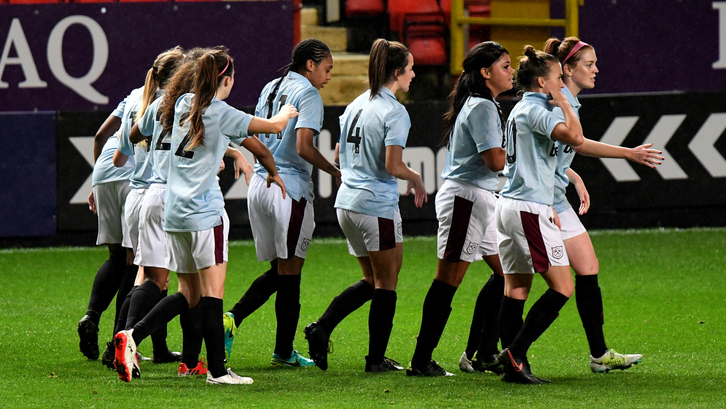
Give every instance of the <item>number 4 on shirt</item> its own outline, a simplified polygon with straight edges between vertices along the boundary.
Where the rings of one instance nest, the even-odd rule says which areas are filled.
[[[347,137],[346,142],[355,144],[355,154],[359,154],[359,149],[362,138],[360,134],[360,127],[355,127],[362,112],[362,109],[360,109],[355,116],[351,125],[349,129]],[[353,135],[353,131],[355,128],[355,135]]]

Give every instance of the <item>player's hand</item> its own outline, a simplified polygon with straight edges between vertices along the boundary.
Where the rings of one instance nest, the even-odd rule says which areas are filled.
[[[224,160],[222,160],[219,166],[218,172],[217,172],[218,174],[222,172],[225,168]]]
[[[664,158],[661,151],[654,149],[650,149],[653,145],[651,142],[650,144],[642,145],[635,148],[630,149],[630,154],[628,159],[632,161],[649,167],[654,169],[656,165],[660,165]]]
[[[278,114],[283,116],[289,119],[297,117],[299,114],[297,109],[291,104],[285,104],[280,110]]]
[[[266,179],[268,188],[274,183],[278,185],[280,187],[282,194],[283,199],[287,198],[286,197],[286,189],[284,183],[278,174],[273,177],[268,173]]]
[[[249,163],[244,157],[243,155],[239,155],[234,161],[235,179],[239,178],[241,171],[244,175],[246,184],[249,186],[251,175],[253,171],[253,167]]]
[[[549,94],[549,95],[552,99],[548,102],[560,108],[562,108],[564,104],[569,104],[569,102],[564,94],[561,90],[561,89],[556,90],[558,91],[554,91]]]
[[[418,173],[414,171],[416,178],[408,182],[407,188],[406,195],[410,194],[411,190],[415,192],[414,203],[417,208],[421,208],[426,201],[427,203],[427,195],[424,184],[421,177]]]
[[[590,206],[590,197],[588,192],[584,184],[585,183],[581,181],[575,184],[576,190],[580,199],[579,215],[584,215],[588,210]]]
[[[95,200],[94,195],[92,190],[88,198],[88,200],[89,210],[93,212],[95,214],[97,214],[97,212]]]

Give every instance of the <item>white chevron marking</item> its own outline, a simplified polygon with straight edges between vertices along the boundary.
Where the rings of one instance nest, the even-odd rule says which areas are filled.
[[[713,113],[708,118],[688,146],[689,148],[704,167],[714,178],[719,177],[726,177],[726,161],[714,147],[715,143],[726,129],[726,113]]]
[[[678,165],[674,158],[668,152],[664,147],[687,116],[679,113],[678,115],[663,115],[656,124],[646,139],[643,144],[653,143],[653,148],[663,151],[662,155],[665,159],[662,164],[655,168],[663,178],[668,180],[673,179],[688,179],[687,175]]]
[[[621,145],[640,117],[634,116],[632,117],[616,117],[601,138],[600,142],[606,143],[617,146]],[[607,169],[618,182],[639,181],[640,177],[630,166],[625,159],[600,159]]]

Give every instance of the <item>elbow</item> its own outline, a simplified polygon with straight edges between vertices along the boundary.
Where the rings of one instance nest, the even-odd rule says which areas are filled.
[[[127,162],[127,157],[124,155],[114,155],[113,159],[113,163],[115,167],[123,167]]]
[[[272,133],[280,133],[285,129],[286,125],[286,123],[282,123],[278,122],[274,124],[273,130],[274,132]]]
[[[583,135],[581,134],[575,134],[570,144],[568,144],[574,148],[581,146],[584,143],[585,139]]]
[[[505,165],[505,157],[500,158],[502,159],[498,159],[492,163],[486,163],[487,166],[490,171],[495,172],[499,172],[503,170]]]
[[[386,163],[386,168],[387,172],[393,176],[398,178],[400,174],[400,167],[395,163]]]

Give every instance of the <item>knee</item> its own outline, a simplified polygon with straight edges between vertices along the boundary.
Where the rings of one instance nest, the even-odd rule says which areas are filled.
[[[596,275],[599,273],[599,260],[595,257],[586,264],[585,266],[579,266],[575,271],[578,276]]]

